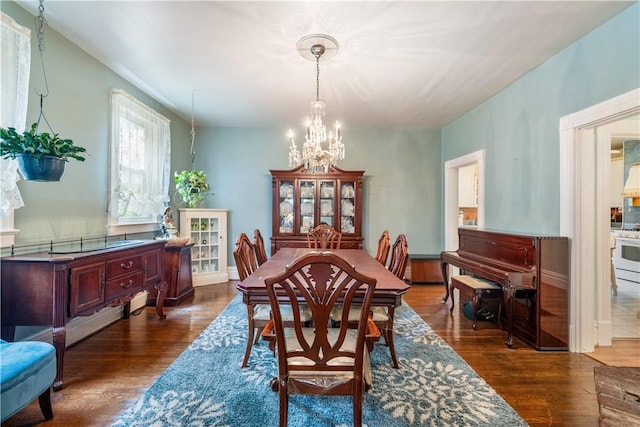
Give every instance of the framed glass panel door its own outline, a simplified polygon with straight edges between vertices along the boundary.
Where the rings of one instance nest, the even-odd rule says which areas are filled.
[[[341,185],[340,210],[341,232],[344,233],[355,233],[355,217],[356,213],[355,184],[354,182],[342,182]]]
[[[294,201],[293,197],[294,191],[294,185],[293,181],[282,181],[279,185],[279,227],[280,233],[293,233],[294,229]]]
[[[333,227],[334,227],[334,213],[335,191],[335,181],[320,181],[320,223],[325,223]]]
[[[299,182],[300,190],[300,199],[299,203],[300,215],[300,233],[307,233],[316,225],[315,208],[316,204],[315,201],[316,195],[315,180],[302,180]]]

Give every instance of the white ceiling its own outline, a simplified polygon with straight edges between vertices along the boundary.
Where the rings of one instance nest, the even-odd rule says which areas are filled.
[[[372,1],[347,2],[197,1],[66,1],[46,0],[44,15],[50,26],[185,119],[190,120],[194,93],[196,125],[301,127],[315,93],[315,63],[301,57],[296,50],[296,42],[305,35],[324,32],[338,40],[340,47],[336,57],[320,63],[320,97],[327,102],[327,122],[340,119],[344,127],[442,126],[458,118],[527,72],[617,14],[632,2],[604,1],[412,1],[408,2]],[[37,14],[38,1],[16,1],[31,13]]]

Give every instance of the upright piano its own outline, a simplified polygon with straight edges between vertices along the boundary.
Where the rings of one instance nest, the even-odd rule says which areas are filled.
[[[568,238],[564,237],[506,233],[497,231],[467,228],[458,228],[459,243],[457,251],[442,251],[441,256],[441,267],[446,291],[444,302],[449,299],[449,266],[460,268],[462,274],[471,274],[497,283],[502,286],[505,311],[505,320],[503,324],[507,330],[506,346],[513,347],[513,335],[539,350],[568,350],[568,304],[570,259]]]

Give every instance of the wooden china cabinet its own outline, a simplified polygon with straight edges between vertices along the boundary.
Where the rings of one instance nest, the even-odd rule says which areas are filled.
[[[272,223],[271,254],[284,247],[307,247],[306,234],[314,227],[322,223],[326,223],[342,233],[341,248],[350,249],[362,249],[363,244],[362,229],[362,188],[364,171],[346,171],[332,166],[327,173],[307,173],[302,165],[290,170],[271,170],[272,180]]]

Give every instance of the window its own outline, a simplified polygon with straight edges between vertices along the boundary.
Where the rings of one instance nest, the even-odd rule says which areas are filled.
[[[18,24],[9,16],[2,12],[0,16],[1,67],[0,76],[1,83],[0,88],[0,128],[15,127],[20,133],[24,129],[27,116],[27,105],[29,89],[30,61],[31,56],[30,30]],[[0,159],[0,247],[10,246],[15,243],[15,237],[18,232],[14,226],[14,210],[25,206],[16,183],[20,179],[17,169],[17,160],[5,159]]]
[[[112,122],[111,141],[110,190],[109,213],[109,235],[118,234],[153,231],[159,227],[159,217],[164,211],[169,202],[170,160],[170,121],[122,90],[111,90],[111,118]]]

